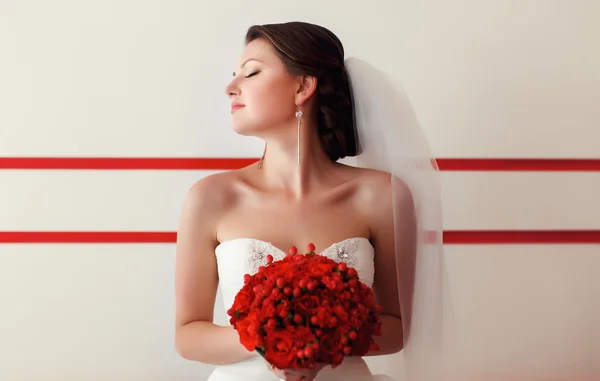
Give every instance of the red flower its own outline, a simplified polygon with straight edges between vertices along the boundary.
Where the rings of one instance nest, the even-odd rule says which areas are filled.
[[[304,316],[310,316],[311,312],[319,306],[320,301],[318,296],[312,295],[303,295],[295,300],[294,304],[294,308],[296,312]]]
[[[297,351],[294,346],[294,337],[292,333],[284,330],[282,331],[271,331],[267,336],[265,342],[266,351],[265,354],[265,359],[279,369],[286,369],[294,367],[294,359],[295,361]]]
[[[269,299],[265,299],[265,302],[268,302],[263,304],[263,306],[260,311],[260,315],[262,319],[273,318],[277,317],[277,309],[275,305]]]
[[[320,347],[322,355],[323,363],[331,364],[333,368],[337,367],[343,360],[343,350],[344,346],[341,342],[341,338],[334,334],[329,334],[331,335],[324,336],[320,342]]]
[[[252,313],[245,318],[246,319],[241,319],[237,324],[236,328],[240,336],[240,341],[243,346],[247,349],[251,351],[256,349],[256,335],[259,329],[259,324],[255,313]]]
[[[253,296],[248,290],[242,289],[236,296],[232,308],[234,308],[234,310],[238,310],[242,311],[247,310],[248,307],[253,297]]]
[[[306,274],[309,276],[316,278],[320,278],[328,274],[332,271],[332,269],[330,265],[325,263],[314,262],[309,266],[307,266],[306,270]]]
[[[343,263],[338,263],[326,257],[314,253],[314,246],[309,245],[307,254],[301,255],[292,247],[289,255],[278,261],[269,256],[266,265],[260,267],[256,274],[244,276],[244,285],[237,295],[232,306],[228,311],[231,323],[238,332],[242,345],[249,350],[256,350],[277,368],[310,368],[319,363],[326,363],[337,367],[347,355],[363,355],[374,348],[373,337],[380,334],[381,323],[378,314],[381,308],[376,304],[375,295],[371,289],[359,281],[357,271]]]

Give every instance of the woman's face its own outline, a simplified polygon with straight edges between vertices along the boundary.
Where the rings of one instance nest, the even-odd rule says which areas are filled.
[[[279,58],[275,53],[270,43],[262,39],[256,39],[249,43],[245,48],[240,58],[239,66],[234,73],[234,77],[225,90],[231,101],[232,106],[231,110],[234,130],[241,135],[250,135],[257,136],[269,129],[282,126],[291,121],[295,118],[297,92],[301,83],[298,77],[290,75]]]

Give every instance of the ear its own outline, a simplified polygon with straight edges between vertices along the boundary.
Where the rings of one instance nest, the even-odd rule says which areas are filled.
[[[300,106],[302,105],[315,94],[317,87],[317,82],[318,82],[316,77],[304,75],[300,77],[299,85],[296,92],[295,103]]]

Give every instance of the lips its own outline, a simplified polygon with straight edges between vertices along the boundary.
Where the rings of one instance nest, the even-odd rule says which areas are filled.
[[[241,108],[245,107],[245,105],[240,103],[232,103],[231,107],[231,111],[232,113]]]

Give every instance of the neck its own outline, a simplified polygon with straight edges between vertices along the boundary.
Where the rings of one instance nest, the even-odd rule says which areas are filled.
[[[309,192],[311,188],[327,180],[331,170],[336,164],[330,160],[322,148],[317,134],[311,132],[308,126],[304,126],[300,129],[299,144],[297,128],[293,128],[293,133],[288,133],[284,136],[272,137],[266,140],[267,146],[261,170],[268,186],[285,190],[292,192],[296,197],[300,197]]]

